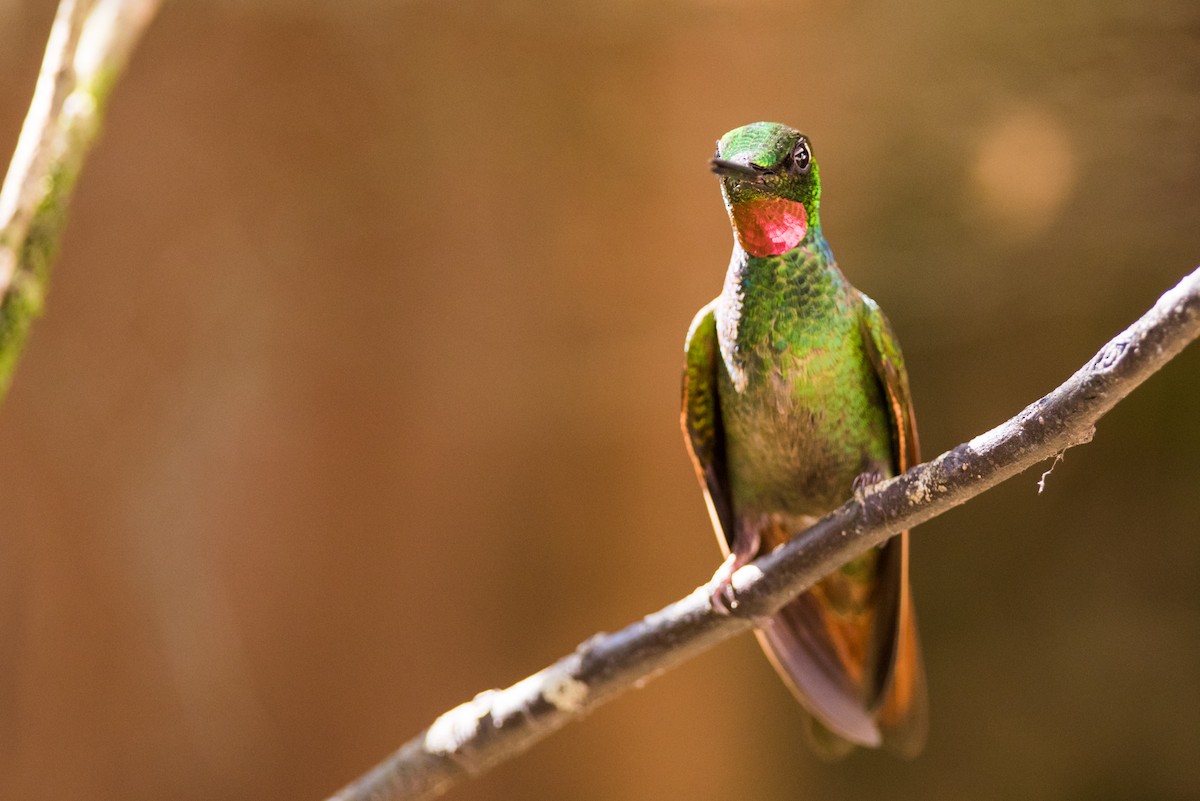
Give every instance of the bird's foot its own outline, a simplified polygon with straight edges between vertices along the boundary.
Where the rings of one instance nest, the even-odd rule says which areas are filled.
[[[709,600],[714,611],[720,614],[732,614],[739,606],[732,580],[734,573],[753,560],[758,553],[761,543],[761,535],[756,531],[748,535],[735,537],[733,549],[715,573],[709,583]]]
[[[732,575],[740,565],[735,565],[736,559],[735,554],[730,554],[714,574],[708,586],[709,600],[712,609],[719,614],[729,615],[738,607],[732,582]]]
[[[861,497],[867,488],[882,481],[885,477],[880,471],[867,471],[856,476],[852,484],[852,491],[855,497]]]

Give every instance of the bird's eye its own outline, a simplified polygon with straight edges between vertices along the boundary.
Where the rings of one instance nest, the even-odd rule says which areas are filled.
[[[806,141],[801,139],[796,146],[793,151],[790,158],[790,168],[792,173],[798,175],[805,174],[809,171],[811,164],[811,155]]]

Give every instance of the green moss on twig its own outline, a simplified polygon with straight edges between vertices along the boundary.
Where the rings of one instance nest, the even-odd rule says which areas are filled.
[[[49,103],[48,112],[30,115],[21,139],[37,142],[33,160],[21,156],[13,161],[21,166],[9,178],[13,183],[4,190],[16,192],[17,204],[0,224],[0,255],[13,256],[10,270],[0,270],[0,401],[5,396],[34,318],[42,312],[51,269],[66,221],[66,209],[84,160],[100,129],[104,106],[132,49],[158,7],[159,0],[103,0],[81,4],[63,1],[54,24],[61,35],[52,34],[37,92],[52,91],[42,100]],[[35,94],[34,108],[43,108]],[[76,56],[84,55],[82,67]]]
[[[36,210],[21,248],[9,289],[0,302],[0,401],[6,396],[15,366],[22,351],[33,319],[42,313],[52,265],[57,254],[67,215],[66,207],[78,173],[59,164],[50,172],[50,190]]]

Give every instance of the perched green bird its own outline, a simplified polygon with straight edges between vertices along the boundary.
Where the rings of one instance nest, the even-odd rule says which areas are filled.
[[[726,560],[713,580],[713,603],[728,610],[737,604],[730,581],[734,570],[784,542],[848,499],[857,488],[903,471],[919,462],[916,430],[907,376],[899,346],[879,306],[849,283],[836,264],[820,228],[820,175],[807,136],[782,124],[759,122],[733,130],[720,139],[713,161],[736,238],[722,293],[696,315],[687,336],[682,420],[686,438]],[[927,727],[925,684],[908,578],[908,536],[906,531],[825,578],[758,626],[757,637],[783,680],[813,718],[812,743],[822,755],[837,756],[858,746],[883,747],[909,757],[923,748]]]

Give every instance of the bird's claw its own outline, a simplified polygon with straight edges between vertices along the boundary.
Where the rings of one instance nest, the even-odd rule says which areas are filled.
[[[721,565],[714,574],[709,584],[709,601],[713,610],[719,614],[726,615],[732,614],[739,607],[732,581],[733,573],[747,562],[744,558],[735,553],[731,553]]]
[[[885,475],[878,471],[867,471],[856,476],[852,484],[852,491],[855,496],[860,496],[865,489],[883,480]]]
[[[750,563],[757,554],[761,545],[761,535],[756,529],[744,535],[735,537],[732,550],[714,574],[709,584],[709,598],[711,607],[719,614],[726,615],[732,614],[740,607],[732,581],[734,573],[739,569]]]
[[[738,603],[730,575],[722,579],[717,580],[711,587],[709,591],[709,601],[712,608],[716,613],[723,615],[730,615],[737,609]]]

